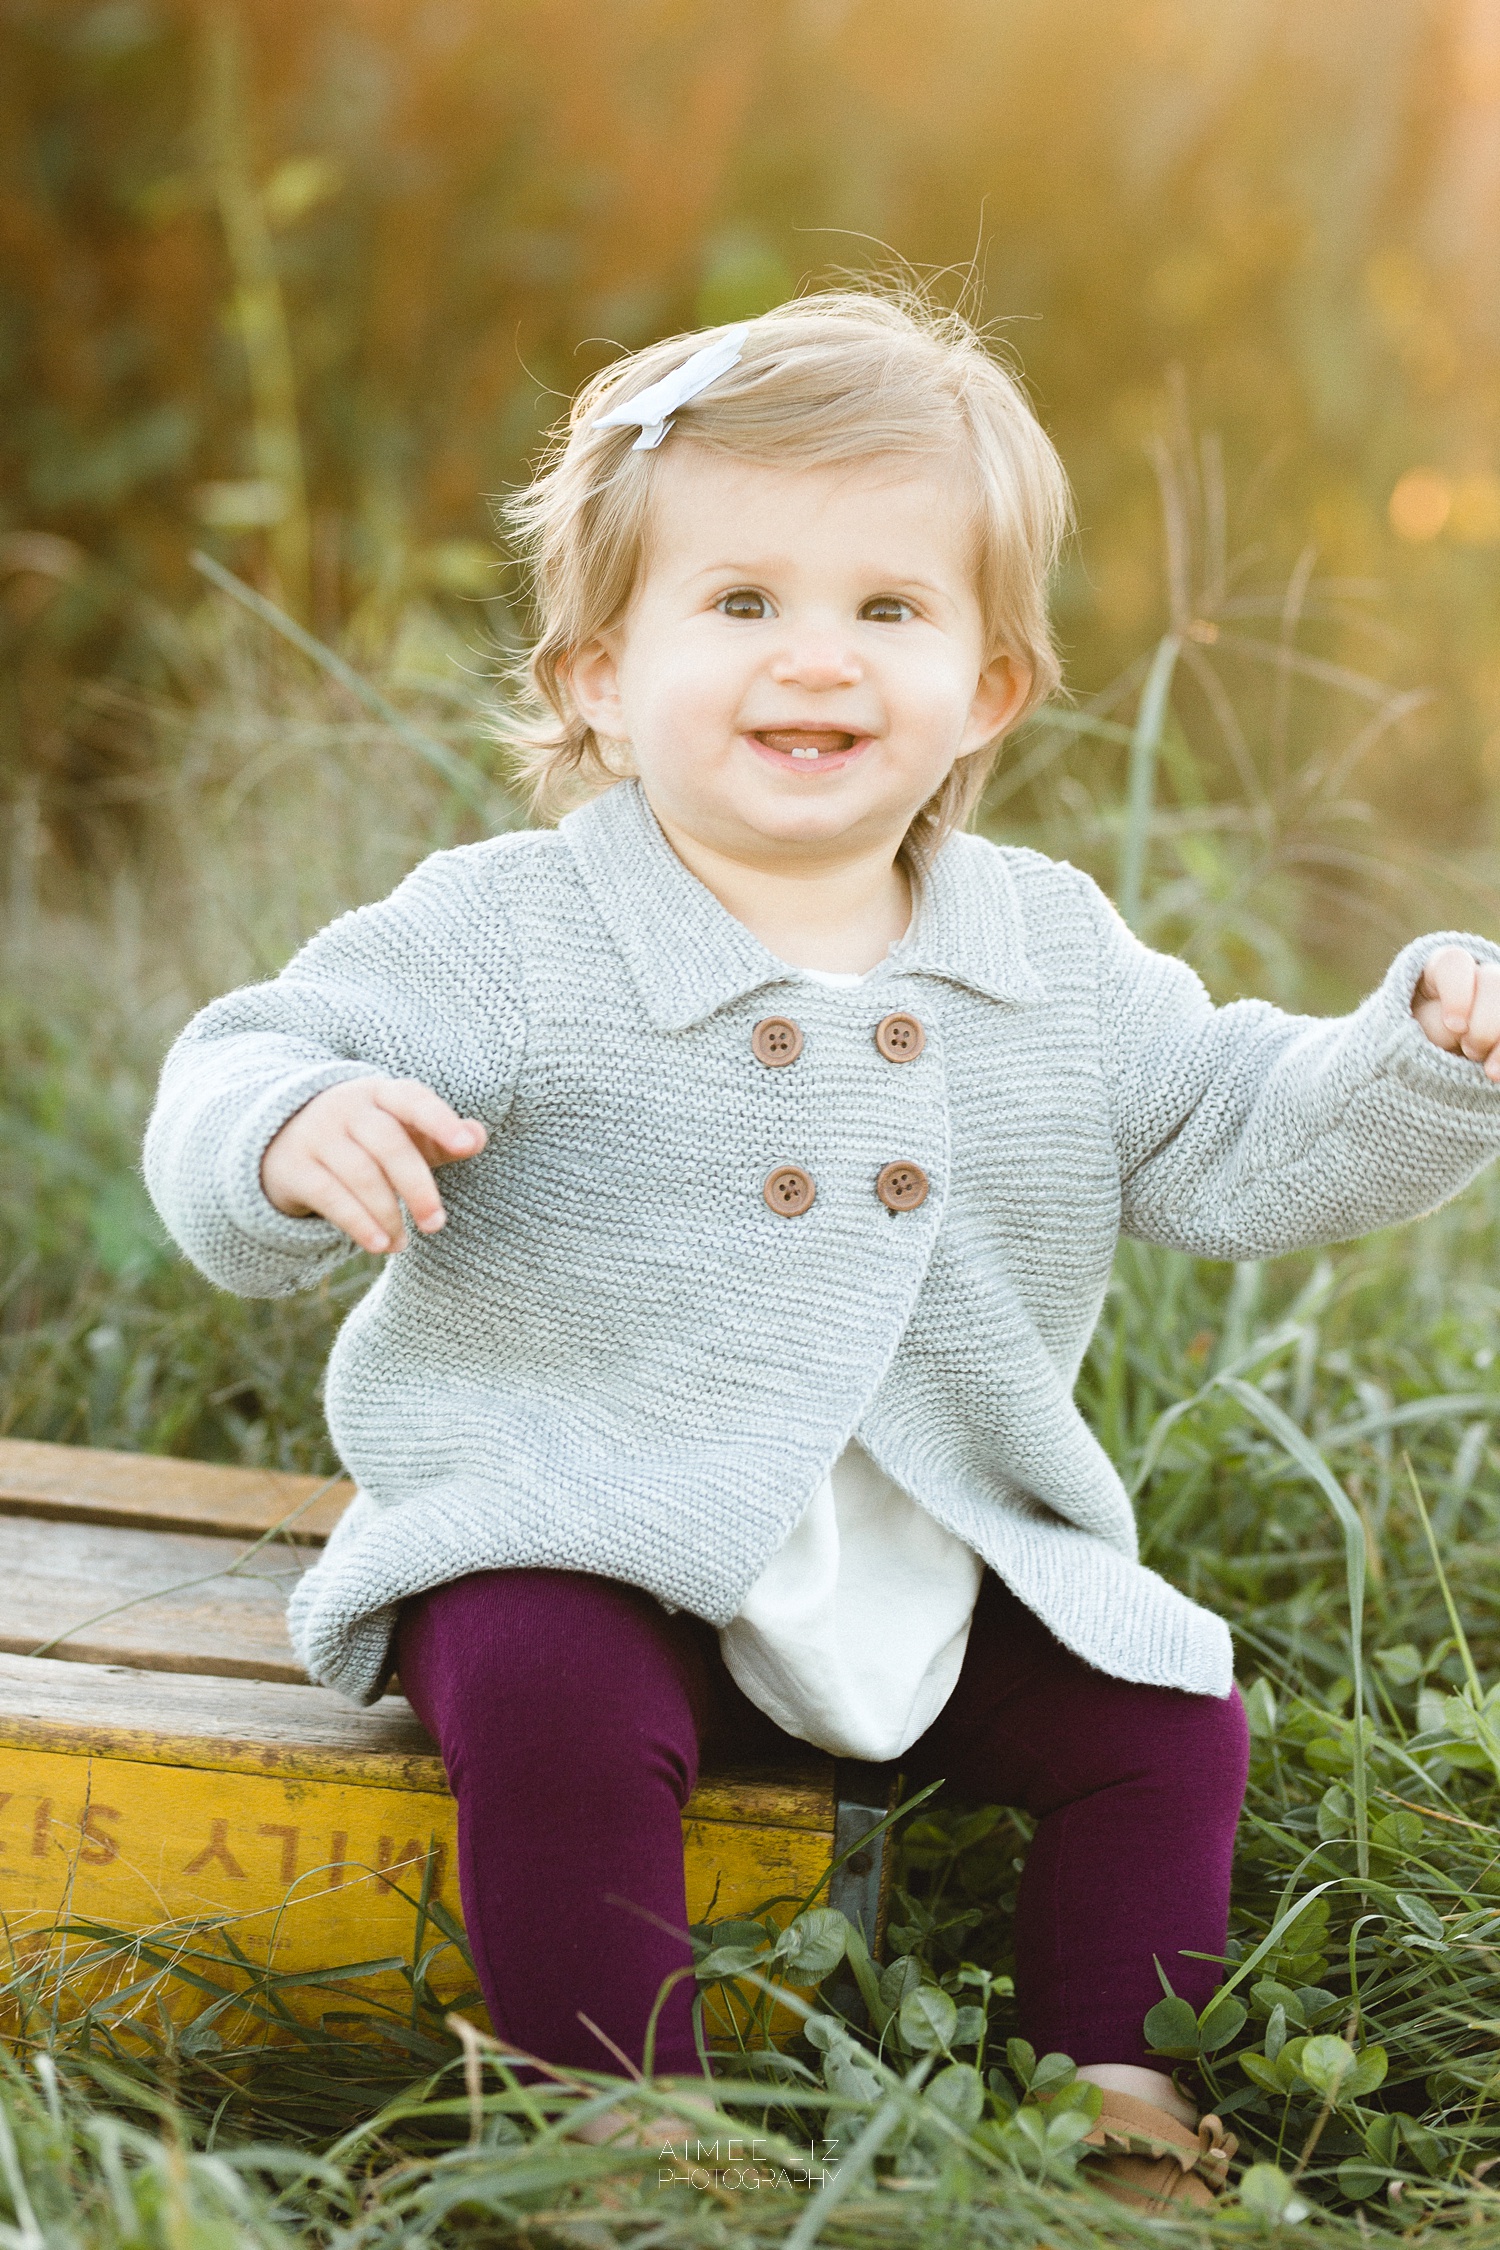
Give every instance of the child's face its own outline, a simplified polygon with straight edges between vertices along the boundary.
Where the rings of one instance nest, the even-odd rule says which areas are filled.
[[[982,621],[967,552],[961,486],[946,466],[883,461],[815,471],[762,469],[669,437],[661,463],[651,553],[623,620],[576,655],[569,676],[580,711],[601,737],[627,743],[651,804],[663,821],[710,848],[744,860],[831,859],[898,846],[911,820],[960,756],[992,741],[1024,699],[1029,679],[1007,658],[985,665]]]

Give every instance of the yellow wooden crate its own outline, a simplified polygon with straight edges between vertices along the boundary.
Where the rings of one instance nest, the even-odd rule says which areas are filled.
[[[6,1567],[0,1582],[0,1913],[10,1949],[23,1957],[64,1919],[148,1934],[200,1917],[222,1917],[251,1962],[298,1975],[411,1953],[422,1889],[461,1922],[455,1863],[455,1809],[436,1749],[399,1695],[359,1712],[304,1679],[285,1637],[284,1592],[350,1496],[348,1486],[321,1492],[315,1480],[0,1440],[0,1499]],[[743,1915],[780,1895],[783,1916],[828,1873],[836,1823],[834,1762],[811,1753],[785,1768],[706,1771],[683,1817],[689,1919]],[[252,1574],[216,1576],[245,1555],[248,1542],[298,1510],[295,1547],[280,1539],[256,1553]],[[429,1972],[439,1998],[456,1997],[469,1980],[451,1946]],[[374,1981],[372,1996],[393,1996],[395,1980]],[[331,1995],[308,1990],[305,2006],[329,2006]]]
[[[398,1696],[357,1713],[314,1688],[0,1656],[0,1910],[11,1949],[22,1955],[61,1921],[91,1921],[148,1934],[195,1917],[223,1917],[248,1958],[287,1975],[411,1954],[422,1890],[462,1922],[455,1872],[456,1810],[433,1746]],[[805,1895],[827,1871],[834,1823],[831,1776],[745,1769],[706,1777],[683,1820],[690,1919],[746,1913],[772,1894]],[[459,1955],[450,1947],[430,1971],[434,1993],[451,2000],[469,1983]],[[391,1976],[367,1981],[370,1992],[390,1999],[398,1986]],[[306,2005],[328,2006],[330,1995],[309,1990]]]

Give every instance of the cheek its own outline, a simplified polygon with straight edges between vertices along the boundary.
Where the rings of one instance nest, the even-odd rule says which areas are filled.
[[[744,682],[732,651],[690,645],[673,651],[651,670],[634,702],[642,722],[666,740],[686,727],[699,731],[707,723],[730,727],[742,699]]]
[[[732,733],[737,703],[732,674],[727,684],[722,671],[697,652],[686,658],[679,650],[672,661],[642,667],[622,699],[626,730],[637,769],[646,780],[674,794],[701,784],[716,763],[715,751],[721,751]]]
[[[973,673],[947,649],[913,649],[888,675],[887,694],[895,712],[915,739],[934,740],[961,732],[971,706],[977,684],[977,668]]]

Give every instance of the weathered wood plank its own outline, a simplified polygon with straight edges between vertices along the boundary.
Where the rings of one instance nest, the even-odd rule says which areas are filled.
[[[77,1756],[197,1767],[205,1771],[258,1773],[447,1795],[447,1783],[437,1751],[406,1700],[395,1694],[359,1711],[322,1688],[62,1662],[0,1654],[0,1751],[30,1749]],[[786,1767],[730,1766],[705,1770],[685,1816],[689,1821],[774,1826],[832,1834],[833,1762],[811,1751]]]
[[[0,1440],[0,1512],[79,1522],[125,1524],[165,1531],[197,1531],[252,1538],[291,1518],[298,1543],[320,1544],[354,1496],[352,1483],[131,1453],[10,1439]]]
[[[275,1541],[257,1553],[244,1575],[222,1575],[247,1554],[247,1541],[15,1516],[5,1522],[0,1590],[0,1651],[24,1655],[56,1640],[49,1653],[72,1662],[134,1665],[154,1669],[295,1682],[306,1680],[287,1639],[283,1610],[290,1587],[310,1556]]]
[[[7,1748],[46,1750],[69,1755],[197,1767],[203,1771],[248,1772],[447,1794],[446,1777],[435,1747],[404,1698],[391,1694],[369,1709],[358,1710],[329,1691],[311,1685],[216,1677],[0,1654],[0,1757]]]

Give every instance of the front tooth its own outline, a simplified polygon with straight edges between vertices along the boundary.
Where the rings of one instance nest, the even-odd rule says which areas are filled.
[[[819,748],[815,747],[793,746],[790,753],[793,758],[816,760],[820,754]]]

